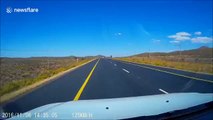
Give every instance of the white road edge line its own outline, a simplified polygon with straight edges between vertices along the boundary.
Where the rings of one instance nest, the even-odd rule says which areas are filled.
[[[128,73],[131,73],[127,70],[125,69],[121,69],[124,71]]]
[[[169,93],[162,89],[160,89],[158,90],[166,94],[170,94]]]

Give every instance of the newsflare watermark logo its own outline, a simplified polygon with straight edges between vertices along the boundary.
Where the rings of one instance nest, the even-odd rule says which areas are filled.
[[[25,7],[27,8],[17,8],[7,7],[6,9],[6,13],[10,14],[11,13],[38,13],[39,11],[39,9],[37,8]]]
[[[7,7],[6,10],[7,13],[12,13],[12,11],[13,11],[11,7]]]

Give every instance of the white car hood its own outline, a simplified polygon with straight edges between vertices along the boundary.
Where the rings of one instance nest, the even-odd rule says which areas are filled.
[[[172,93],[170,94],[154,95],[134,97],[118,98],[107,99],[85,100],[73,101],[57,103],[50,104],[42,106],[27,112],[22,115],[31,114],[30,118],[17,116],[10,118],[10,120],[25,119],[81,119],[123,119],[144,116],[158,115],[160,114],[177,110],[181,110],[213,101],[213,93],[206,94],[196,93]],[[41,114],[41,116],[36,116],[36,114]],[[42,116],[45,112],[46,116]]]

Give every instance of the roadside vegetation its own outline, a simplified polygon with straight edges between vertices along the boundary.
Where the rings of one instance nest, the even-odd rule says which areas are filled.
[[[20,89],[26,86],[31,85],[39,81],[43,80],[52,76],[56,74],[69,69],[87,62],[93,59],[92,57],[85,58],[67,57],[59,57],[61,58],[53,57],[49,57],[51,58],[45,57],[42,57],[38,58],[0,58],[1,60],[1,64],[0,68],[1,72],[1,76],[0,83],[1,81],[0,88],[0,96],[4,96],[3,95]]]
[[[185,61],[184,58],[178,58],[178,56],[174,57],[173,55],[173,59],[167,59],[170,57],[166,56],[168,57],[140,57],[135,56],[131,57],[127,57],[117,58],[114,59],[121,60],[131,62],[133,62],[141,64],[148,64],[153,65],[166,67],[185,70],[196,72],[199,72],[213,74],[213,64],[210,62],[205,62],[207,63],[201,62],[193,62]]]

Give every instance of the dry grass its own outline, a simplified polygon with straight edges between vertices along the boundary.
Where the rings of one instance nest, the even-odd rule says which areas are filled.
[[[93,58],[82,58],[78,60],[78,62],[73,58],[50,58],[47,62],[47,58],[27,58],[21,59],[9,58],[1,58],[1,77],[0,96],[13,92],[30,85],[48,78],[57,74],[64,71],[87,62],[91,60]]]
[[[208,73],[213,74],[213,67],[212,63],[206,64],[208,63],[195,63],[191,62],[175,61],[171,61],[159,59],[152,57],[154,58],[142,57],[124,57],[122,58],[116,58],[114,59],[121,60],[131,62],[133,62],[143,64],[148,64],[153,65],[166,67],[178,69],[191,71],[195,72]]]

